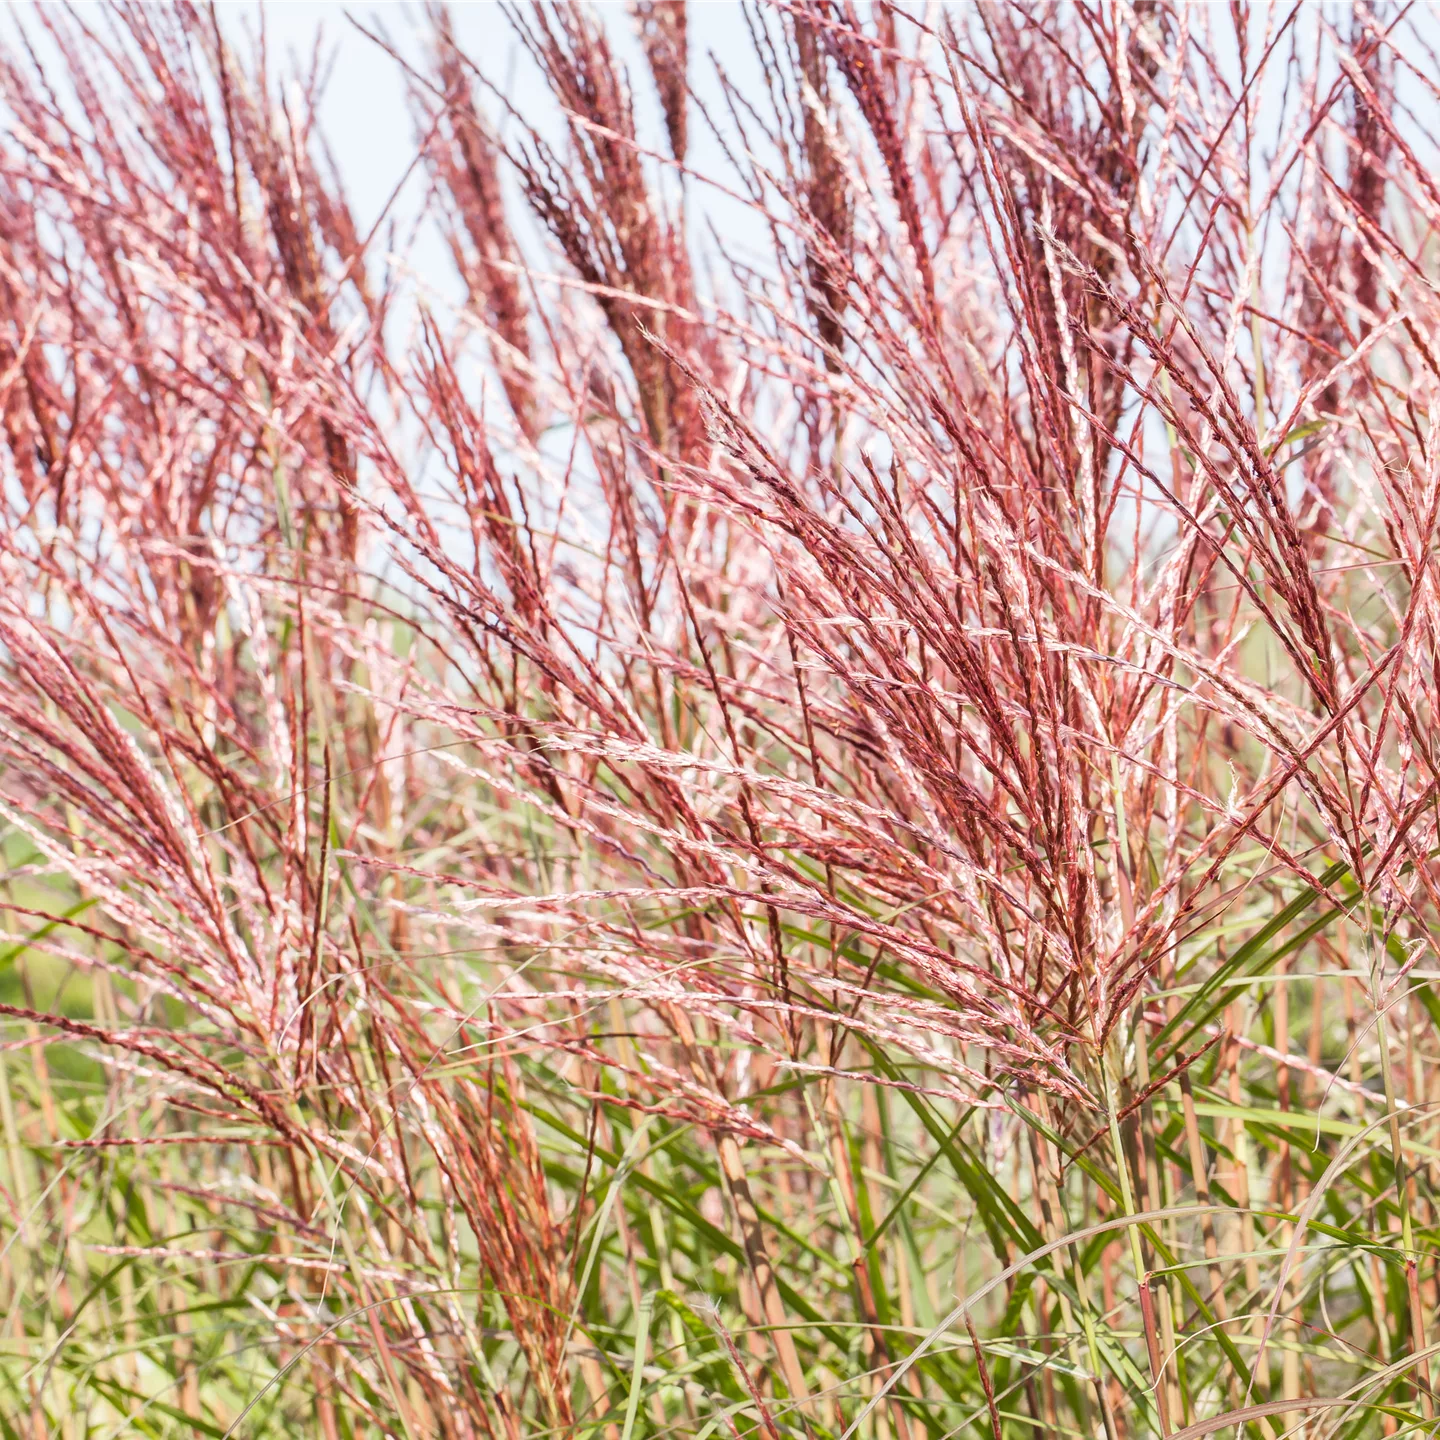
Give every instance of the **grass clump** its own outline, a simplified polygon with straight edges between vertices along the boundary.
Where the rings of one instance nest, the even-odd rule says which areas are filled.
[[[658,0],[621,14],[545,5],[506,13],[531,80],[511,87],[438,8],[404,39],[373,33],[410,87],[417,164],[391,215],[362,230],[328,168],[314,80],[280,81],[215,12],[186,5],[33,12],[0,64],[9,131],[0,142],[0,844],[0,1435],[795,1437],[1358,1438],[1433,1432],[1437,1308],[1437,602],[1435,64],[1426,19],[1405,11],[1096,5],[854,8],[845,0],[735,6],[754,74],[702,53],[694,13]],[[454,258],[453,288],[397,259],[400,215]]]

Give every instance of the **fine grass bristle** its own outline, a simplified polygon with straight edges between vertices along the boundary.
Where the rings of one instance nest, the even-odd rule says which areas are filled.
[[[1440,452],[1440,72],[1434,18],[1418,9],[783,0],[711,8],[642,0],[630,7],[498,6],[513,44],[475,46],[465,15],[436,6],[359,37],[402,77],[416,162],[379,220],[360,225],[331,162],[315,63],[289,74],[225,11],[181,3],[17,10],[0,47],[0,1104],[0,1440],[144,1436],[846,1440],[1350,1440],[1437,1433],[1440,1362]],[[393,251],[403,230],[454,262],[445,278]]]

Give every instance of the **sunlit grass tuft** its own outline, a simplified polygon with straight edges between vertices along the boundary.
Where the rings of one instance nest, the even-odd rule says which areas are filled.
[[[284,84],[212,14],[186,5],[29,13],[0,70],[9,131],[0,141],[0,1436],[297,1436],[1090,1440],[1346,1440],[1433,1432],[1440,1212],[1436,524],[1440,524],[1432,26],[1409,12],[1098,5],[938,10],[806,0],[734,8],[755,74],[702,54],[684,6],[637,3],[633,15],[558,6],[506,12],[528,80],[463,44],[441,10],[374,36],[410,82],[420,197],[362,234],[329,172],[313,77]],[[393,255],[401,220],[447,242],[455,291]]]

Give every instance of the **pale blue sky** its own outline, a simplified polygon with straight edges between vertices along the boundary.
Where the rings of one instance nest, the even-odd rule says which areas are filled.
[[[398,65],[346,18],[373,29],[382,27],[405,53],[417,58],[426,26],[422,6],[414,3],[340,0],[272,0],[265,8],[268,49],[277,71],[289,51],[308,58],[319,35],[335,61],[320,112],[322,127],[333,150],[361,227],[374,219],[413,158],[417,142]],[[536,92],[538,78],[495,0],[450,4],[457,36],[464,51],[527,115],[543,123],[554,118],[554,103]],[[754,75],[756,63],[736,0],[691,0],[689,38],[692,71],[708,71],[707,54],[711,52],[742,81]],[[647,110],[658,111],[624,0],[603,0],[590,8],[604,17],[616,51],[629,70],[644,131],[661,137],[664,128],[644,124]],[[220,11],[235,35],[257,31],[258,7],[249,0],[222,0]],[[711,148],[700,124],[693,124],[691,141],[703,170]]]

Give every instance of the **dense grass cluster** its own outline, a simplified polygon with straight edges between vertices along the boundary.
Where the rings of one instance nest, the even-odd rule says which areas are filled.
[[[699,50],[684,4],[639,0],[628,10],[539,5],[503,15],[534,83],[508,84],[504,49],[467,55],[442,9],[363,22],[410,94],[416,160],[403,201],[361,230],[330,167],[314,81],[243,41],[232,14],[183,3],[27,11],[0,68],[0,1434],[8,1440],[123,1436],[860,1440],[1278,1440],[1435,1434],[1440,1318],[1440,696],[1439,62],[1418,9],[1101,3],[939,5],[761,0],[730,12],[754,73]],[[445,238],[454,289],[399,262],[405,228]]]

